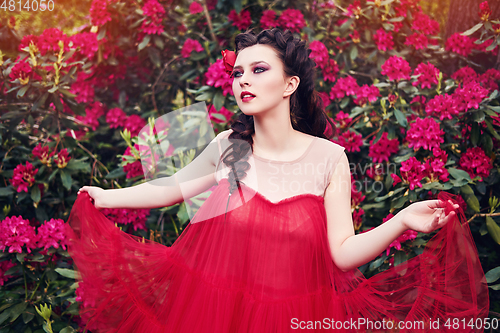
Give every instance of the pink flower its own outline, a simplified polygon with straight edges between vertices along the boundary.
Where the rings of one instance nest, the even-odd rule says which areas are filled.
[[[106,22],[111,21],[111,16],[107,8],[107,7],[110,2],[109,0],[93,0],[93,1],[90,8],[90,14],[92,25],[101,26],[105,24]]]
[[[213,105],[210,105],[208,112],[211,120],[217,123],[227,123],[231,118],[233,116],[233,112],[230,111],[223,106],[222,107],[218,112]],[[224,120],[219,118],[221,118],[222,117],[226,119]],[[213,116],[216,114],[218,116]]]
[[[238,15],[234,9],[232,10],[231,10],[228,16],[228,20],[233,22],[233,26],[235,26],[240,30],[246,30],[252,23],[251,16],[249,11],[245,9],[240,12]]]
[[[434,157],[426,160],[425,167],[425,174],[429,177],[431,182],[440,180],[447,183],[449,173],[445,167],[447,160],[448,156],[445,151],[438,148],[434,148],[433,153]]]
[[[440,72],[435,66],[429,63],[429,64],[420,63],[414,71],[414,75],[421,75],[417,79],[417,81],[413,82],[414,87],[420,84],[422,89],[428,88],[431,89],[433,84],[437,85]]]
[[[426,35],[435,35],[440,32],[439,31],[439,24],[437,21],[430,19],[427,15],[422,12],[421,12],[416,15],[412,24],[412,29]]]
[[[353,152],[355,151],[360,152],[360,148],[363,144],[363,142],[362,135],[354,133],[356,132],[349,130],[343,133],[339,136],[338,141],[337,143],[342,146],[349,152]]]
[[[204,50],[200,43],[196,40],[195,40],[188,38],[185,42],[181,51],[183,58],[188,58],[190,55],[192,51],[201,52]]]
[[[491,158],[489,158],[481,147],[475,147],[471,148],[468,148],[466,152],[461,157],[459,161],[460,168],[466,171],[470,176],[472,180],[476,177],[479,177],[479,181],[483,181],[483,177],[488,177],[492,168]]]
[[[98,41],[97,38],[98,33],[86,32],[81,32],[74,35],[69,38],[73,44],[72,48],[77,49],[80,55],[89,59],[94,59],[98,51],[99,45],[103,43],[105,39]]]
[[[125,123],[127,119],[127,115],[125,113],[121,108],[116,107],[109,110],[106,115],[106,121],[109,125],[110,128],[113,128],[124,127]]]
[[[130,178],[134,178],[138,176],[143,176],[143,170],[142,165],[140,160],[135,160],[134,162],[128,163],[124,165],[123,166],[123,170],[126,174],[126,178],[128,179]],[[126,156],[134,156],[131,151],[130,146],[129,148],[128,146],[123,155]],[[122,161],[126,161],[126,157],[122,157]]]
[[[392,172],[391,176],[393,180],[393,186],[394,186],[401,182],[402,181],[400,177],[393,173]]]
[[[57,155],[55,159],[56,165],[57,163],[58,168],[65,168],[70,160],[71,160],[71,156],[70,158],[67,151],[67,148],[62,149]]]
[[[410,190],[414,190],[415,186],[422,187],[421,181],[425,175],[425,167],[426,166],[422,165],[414,156],[409,159],[405,161],[403,161],[400,170],[403,181],[407,184],[409,184]]]
[[[85,117],[81,116],[80,115],[76,116],[76,119],[80,120],[84,123],[90,126],[95,131],[99,125],[99,123],[98,119],[105,114],[105,106],[101,102],[96,102],[89,104],[86,109],[86,115]]]
[[[162,23],[163,19],[165,16],[165,10],[163,6],[156,0],[147,0],[147,1],[142,8],[142,10],[146,18],[143,22],[141,27],[141,31],[147,34],[161,34],[164,30]]]
[[[382,28],[381,28],[377,30],[377,31],[373,36],[373,38],[376,44],[378,49],[382,51],[385,51],[393,49],[394,45],[392,33],[388,32],[387,32]]]
[[[445,132],[440,129],[440,125],[432,118],[428,117],[423,119],[417,117],[415,122],[410,124],[410,129],[407,131],[406,136],[409,148],[413,147],[415,151],[421,147],[427,150],[431,150],[433,148],[439,148],[439,145],[444,142],[443,136]]]
[[[38,247],[42,248],[42,247],[46,250],[52,247],[58,249],[60,245],[66,251],[67,240],[66,242],[65,222],[61,219],[55,219],[53,218],[48,221],[45,221],[38,229],[38,234],[39,238],[38,243]]]
[[[488,21],[489,18],[492,13],[492,12],[489,6],[488,1],[485,1],[481,3],[479,7],[480,7],[479,16],[482,21]]]
[[[202,5],[195,1],[193,1],[190,6],[189,9],[189,11],[191,15],[195,15],[195,14],[203,12],[203,9]]]
[[[94,89],[95,85],[95,80],[98,80],[94,77],[94,73],[86,73],[83,71],[77,71],[77,77],[75,81],[71,86],[70,92],[76,95],[75,100],[80,103],[88,103],[94,101],[95,97],[95,93]]]
[[[329,55],[328,50],[325,45],[321,42],[315,40],[310,43],[309,47],[311,50],[309,57],[315,61],[316,65],[320,67],[322,69],[326,67],[328,63],[329,59]]]
[[[356,97],[357,97],[354,101],[356,104],[364,106],[369,100],[369,102],[373,102],[377,101],[380,96],[380,92],[378,88],[374,86],[369,86],[365,84],[365,85],[361,86],[356,93]]]
[[[458,83],[465,83],[471,81],[475,81],[478,77],[477,73],[473,69],[468,66],[464,66],[458,70],[453,74],[450,76]]]
[[[498,83],[496,82],[500,81],[500,71],[497,70],[493,68],[490,68],[484,73],[479,77],[479,81],[481,82],[483,87],[487,89],[491,92],[499,89]]]
[[[330,94],[330,99],[334,100],[335,99],[340,99],[344,97],[345,96],[349,96],[356,95],[357,91],[358,91],[359,87],[356,81],[353,77],[349,76],[346,77],[338,79],[334,87],[332,87]]]
[[[455,33],[449,37],[445,44],[446,50],[454,52],[461,55],[465,57],[469,56],[471,52],[475,45],[470,37],[461,35],[460,33]]]
[[[221,87],[223,91],[223,95],[226,96],[228,93],[233,96],[232,85],[232,78],[226,73],[224,65],[222,59],[217,59],[217,61],[211,65],[206,72],[205,76],[207,80],[206,84],[210,86],[217,87]]]
[[[0,286],[3,286],[6,281],[13,276],[4,274],[11,268],[15,266],[10,260],[5,260],[7,261],[1,261],[0,264]]]
[[[341,128],[345,128],[349,125],[352,120],[353,119],[349,117],[349,114],[342,111],[340,111],[335,115],[336,120]]]
[[[116,223],[125,225],[132,224],[134,231],[139,229],[146,230],[146,224],[147,218],[150,214],[150,209],[110,209],[106,208],[102,210],[103,214],[112,221]]]
[[[391,139],[389,140],[387,136],[387,132],[384,132],[379,140],[374,144],[375,137],[370,142],[369,152],[369,156],[372,158],[374,163],[381,163],[385,161],[389,163],[389,157],[393,154],[397,153],[399,150],[399,142],[397,138]]]
[[[347,13],[349,16],[358,18],[359,16],[362,12],[361,4],[359,0],[357,0],[355,1],[347,7]]]
[[[9,247],[9,254],[14,252],[23,253],[22,247],[26,246],[28,253],[31,253],[31,249],[35,249],[37,246],[38,237],[35,232],[35,228],[29,224],[29,220],[24,219],[20,216],[7,217],[2,221],[0,223],[0,250],[4,252],[6,247]]]
[[[67,52],[69,51],[69,44],[70,38],[60,30],[56,28],[49,28],[44,30],[42,34],[38,37],[37,46],[41,54],[44,55],[48,52],[59,53],[60,48],[58,44],[61,40],[64,44],[64,51]]]
[[[26,35],[22,37],[20,44],[19,42],[18,50],[21,51],[22,51],[23,48],[30,47],[28,46],[32,43],[31,42],[35,45],[39,44],[38,43],[38,36],[36,36],[29,34],[31,35]]]
[[[138,115],[133,114],[128,117],[125,122],[124,127],[126,129],[130,131],[132,137],[137,136],[146,124],[146,120],[145,120]]]
[[[328,59],[327,64],[323,69],[322,72],[325,81],[335,82],[336,78],[336,76],[339,72],[339,68],[337,62],[333,59]]]
[[[426,97],[421,95],[417,95],[410,101],[411,107],[412,110],[420,114],[424,110],[424,106],[426,101]]]
[[[39,169],[33,170],[33,166],[28,160],[25,166],[21,164],[17,165],[13,172],[13,178],[11,179],[11,183],[14,188],[17,188],[18,193],[23,191],[28,193],[28,188],[32,186],[35,181],[34,177]]]
[[[55,153],[56,152],[49,153],[49,147],[47,146],[42,147],[41,143],[39,143],[32,151],[33,155],[38,158],[41,162],[41,163],[45,165],[50,166],[50,159]]]
[[[28,84],[29,81],[31,77],[33,77],[34,72],[33,72],[31,67],[27,62],[28,57],[23,60],[21,60],[16,63],[12,69],[9,75],[9,78],[13,81],[19,78],[19,82],[24,85]]]
[[[279,16],[278,22],[279,26],[285,30],[287,29],[293,32],[300,32],[300,30],[306,26],[306,21],[305,23],[304,17],[301,11],[297,9],[287,9],[282,12],[280,18]]]
[[[421,49],[426,49],[428,45],[429,41],[426,35],[418,33],[413,34],[406,37],[405,45],[409,45],[415,48],[416,50]]]
[[[440,120],[448,119],[452,119],[460,113],[456,106],[455,101],[449,94],[445,94],[443,95],[437,95],[431,100],[426,104],[425,110],[427,114],[435,117],[439,117]]]
[[[411,68],[408,62],[402,58],[397,56],[392,56],[381,66],[382,70],[381,75],[388,75],[389,80],[393,81],[397,81],[405,79],[408,80],[410,79]]]
[[[478,82],[474,81],[470,81],[463,84],[463,87],[458,87],[453,94],[453,97],[456,103],[458,111],[467,111],[470,109],[478,109],[480,104],[488,95],[489,91],[481,86]]]
[[[278,23],[277,24],[276,14],[274,10],[269,10],[269,9],[263,11],[260,23],[262,29],[269,29],[275,27],[277,27]]]

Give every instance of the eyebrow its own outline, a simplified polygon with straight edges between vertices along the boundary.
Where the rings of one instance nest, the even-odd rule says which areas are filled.
[[[253,66],[259,63],[263,63],[267,64],[267,62],[260,60],[262,61],[256,61],[251,63],[250,66]],[[239,69],[243,67],[240,65],[236,66],[234,66],[233,69]]]

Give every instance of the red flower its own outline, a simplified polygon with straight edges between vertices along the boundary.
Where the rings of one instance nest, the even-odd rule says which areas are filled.
[[[444,142],[443,136],[445,132],[441,130],[438,122],[432,118],[429,117],[424,119],[420,118],[416,118],[415,122],[410,124],[410,128],[407,132],[406,137],[409,148],[413,147],[415,151],[421,147],[425,149],[430,150],[433,148],[439,148],[439,145]]]
[[[481,3],[479,7],[480,8],[479,15],[482,21],[488,21],[489,18],[492,13],[492,12],[487,1],[485,1]]]
[[[17,165],[13,172],[13,178],[11,179],[12,187],[17,188],[17,192],[23,191],[28,193],[28,187],[31,187],[34,183],[35,179],[34,178],[39,169],[33,170],[33,165],[27,161],[25,166],[21,164]]]
[[[301,11],[297,9],[285,9],[282,13],[278,20],[278,24],[284,29],[288,29],[292,32],[300,32],[300,30],[306,26],[306,21],[305,23],[304,17]]]
[[[228,20],[233,22],[233,26],[235,26],[240,30],[246,30],[252,23],[250,12],[247,10],[242,10],[238,15],[234,9],[232,10],[231,10],[228,16]]]
[[[429,41],[426,35],[418,33],[414,33],[406,38],[405,45],[409,45],[414,47],[416,50],[421,49],[426,49]]]
[[[389,157],[393,154],[397,153],[399,150],[399,142],[397,138],[391,139],[389,140],[387,137],[387,132],[384,132],[379,140],[374,144],[375,137],[370,142],[369,152],[369,156],[372,157],[374,163],[381,163],[385,161],[389,163]]]
[[[264,10],[260,22],[261,28],[264,29],[269,29],[277,26],[276,15],[275,11],[271,10]]]
[[[329,57],[328,49],[326,47],[321,41],[315,41],[317,40],[310,42],[309,47],[311,50],[309,57],[315,61],[316,65],[320,67],[322,69],[326,67],[328,63]]]
[[[400,57],[396,56],[392,56],[381,66],[382,70],[381,75],[388,75],[389,80],[394,81],[398,81],[404,79],[409,80],[410,78],[411,68],[408,62],[404,59]]]
[[[35,157],[38,157],[42,164],[46,165],[50,167],[50,158],[56,153],[54,152],[53,152],[49,154],[49,147],[47,146],[42,147],[41,143],[39,143],[33,150],[32,152]]]
[[[191,15],[193,15],[199,13],[203,11],[203,7],[197,2],[196,1],[192,2],[189,8],[189,11]]]
[[[426,113],[432,116],[437,117],[441,120],[448,119],[453,119],[453,117],[459,114],[459,110],[457,108],[455,101],[451,95],[445,94],[443,95],[437,95],[431,100],[427,104],[425,108]]]
[[[59,152],[56,158],[56,163],[59,169],[60,168],[65,168],[70,160],[71,160],[71,156],[70,158],[67,151],[67,148],[65,148]]]
[[[428,64],[420,63],[414,71],[414,75],[419,75],[417,81],[413,82],[413,85],[416,86],[420,84],[422,89],[429,88],[430,90],[433,84],[437,85],[440,72],[434,65]]]
[[[221,87],[224,97],[228,94],[233,95],[232,85],[232,81],[233,81],[231,77],[228,73],[228,71],[223,62],[223,59],[217,59],[216,63],[212,63],[205,74],[206,82],[207,85],[215,87]],[[229,65],[231,65],[230,58],[229,59]]]
[[[353,77],[349,76],[346,77],[337,79],[337,82],[334,87],[332,87],[330,94],[330,99],[334,100],[334,99],[338,98],[339,99],[343,98],[345,96],[349,96],[356,95],[357,91],[358,91],[359,87],[356,81]]]
[[[480,181],[483,181],[483,177],[488,177],[492,168],[491,160],[485,153],[481,147],[475,147],[467,149],[466,153],[462,155],[459,161],[459,164],[462,169],[468,172],[472,180],[478,176]]]
[[[422,165],[414,156],[409,159],[405,161],[403,161],[400,170],[403,181],[407,184],[409,184],[410,190],[414,190],[415,186],[422,187],[421,181],[425,175],[425,167],[426,166]]]
[[[227,50],[223,50],[221,51],[223,58],[223,63],[226,73],[228,73],[230,76],[232,73],[233,69],[236,58],[236,55],[234,51]]]
[[[147,18],[142,24],[141,31],[147,34],[161,34],[164,30],[162,23],[163,19],[165,16],[165,10],[163,6],[159,2],[155,0],[148,0],[142,8],[143,13]]]
[[[183,58],[188,58],[190,55],[192,51],[201,52],[203,51],[203,48],[200,43],[196,40],[188,38],[185,42],[181,51],[181,56],[182,54]]]
[[[327,64],[323,69],[322,72],[325,81],[335,82],[337,73],[339,72],[339,68],[337,62],[333,59],[328,59]]]
[[[451,51],[466,57],[468,57],[475,45],[470,37],[461,35],[460,33],[455,33],[449,37],[445,44],[445,49]]]
[[[123,127],[125,124],[127,117],[127,116],[123,110],[117,107],[109,110],[106,115],[106,121],[109,125],[110,128],[114,128]]]
[[[378,31],[374,34],[373,38],[376,44],[378,49],[382,51],[385,51],[393,49],[394,44],[392,35],[390,32],[386,32],[383,28],[381,28],[377,30]]]

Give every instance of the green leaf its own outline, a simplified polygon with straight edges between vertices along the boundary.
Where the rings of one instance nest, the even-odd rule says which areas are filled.
[[[10,309],[3,311],[0,315],[0,325],[4,322],[10,317],[11,309]]]
[[[495,41],[484,50],[486,51],[491,51],[497,47],[498,45],[496,41]]]
[[[500,244],[500,228],[496,222],[489,216],[486,216],[486,225],[489,233],[495,242],[497,242],[497,244]]]
[[[23,312],[26,308],[28,304],[28,303],[23,300],[23,301],[15,306],[11,309],[11,318],[10,322],[14,322]]]
[[[8,187],[1,187],[0,190],[0,197],[4,196],[8,196],[14,193],[13,187],[9,185]]]
[[[485,275],[487,282],[488,283],[492,283],[496,281],[500,278],[500,266],[498,267],[497,267],[488,271]]]
[[[495,284],[497,285],[489,286],[489,288],[490,288],[497,291],[500,290],[500,284]]]
[[[472,124],[471,135],[471,141],[473,146],[477,146],[477,144],[479,140],[480,135],[480,131],[479,126],[477,122],[473,122]]]
[[[70,174],[62,169],[60,169],[60,174],[63,185],[67,190],[70,190],[71,188],[72,182],[72,178]]]
[[[76,279],[76,271],[70,269],[62,268],[56,268],[55,271],[61,275],[67,278],[74,279]]]
[[[407,125],[407,120],[404,114],[398,109],[394,109],[394,113],[397,121],[402,127],[406,127]]]
[[[207,93],[203,93],[197,96],[196,96],[195,100],[198,101],[206,101],[212,98],[213,94],[209,92],[205,92]]]
[[[102,27],[99,32],[97,38],[97,40],[100,40],[104,38],[106,33],[106,28],[104,27]]]
[[[406,254],[402,251],[397,251],[395,252],[394,261],[394,266],[397,266],[402,263],[406,261]]]
[[[68,326],[64,328],[60,331],[58,332],[61,333],[72,333],[76,332],[73,327],[69,326]]]
[[[138,46],[138,51],[140,51],[146,47],[150,41],[151,37],[151,35],[145,35],[145,36],[142,41]]]
[[[216,110],[219,111],[220,111],[224,103],[224,97],[221,91],[217,91],[213,98],[213,104]]]
[[[351,60],[355,60],[357,58],[358,54],[358,50],[356,46],[355,46],[351,49],[350,56]]]
[[[161,52],[157,49],[153,47],[151,47],[147,49],[149,57],[153,64],[158,68],[161,66],[160,53]]]
[[[114,179],[119,178],[127,174],[123,170],[123,168],[118,168],[108,173],[105,177],[105,179]]]
[[[483,26],[483,24],[482,22],[475,25],[475,26],[462,33],[461,35],[466,36],[468,36],[472,34],[478,30]]]
[[[35,316],[35,311],[33,307],[34,306],[30,306],[26,311],[22,313],[22,317],[24,324],[26,324],[30,322]]]
[[[372,270],[376,269],[382,265],[383,263],[387,258],[385,255],[373,261],[372,262],[369,267],[370,270]]]
[[[470,175],[464,170],[462,170],[454,168],[448,168],[448,170],[449,174],[457,180],[467,179],[470,183],[471,180]]]
[[[58,168],[54,170],[51,174],[48,179],[49,182],[52,181],[52,180],[56,175],[59,171],[59,168]]]
[[[35,184],[36,185],[31,188],[31,199],[36,203],[38,203],[40,201],[41,197],[41,195],[39,187]]]
[[[25,93],[26,93],[29,88],[29,85],[24,85],[17,93],[17,98],[19,98],[23,97]]]

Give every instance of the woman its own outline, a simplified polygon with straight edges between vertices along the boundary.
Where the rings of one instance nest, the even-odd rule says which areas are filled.
[[[453,319],[466,320],[486,317],[489,305],[484,277],[467,224],[461,225],[463,214],[446,193],[440,193],[440,200],[429,200],[411,204],[385,223],[366,233],[355,235],[351,212],[351,179],[348,160],[342,147],[328,140],[323,134],[328,120],[314,87],[314,65],[304,41],[297,40],[288,30],[271,29],[258,34],[244,33],[235,37],[237,59],[225,58],[226,67],[232,72],[234,96],[242,113],[230,130],[222,132],[194,161],[158,186],[150,182],[124,189],[106,190],[90,186],[82,186],[69,220],[74,232],[70,249],[82,278],[84,310],[91,328],[104,332],[288,332],[299,330],[389,331],[399,323],[403,323],[401,331],[482,331],[468,326],[453,326]],[[180,183],[189,182],[196,170],[210,170],[209,174],[191,183],[190,196],[218,185],[171,248],[154,243],[141,243],[134,237],[121,232],[96,209],[103,208],[148,208],[168,206],[184,200]],[[393,241],[407,229],[430,232],[442,227],[420,256],[366,280],[356,268],[377,257]]]

